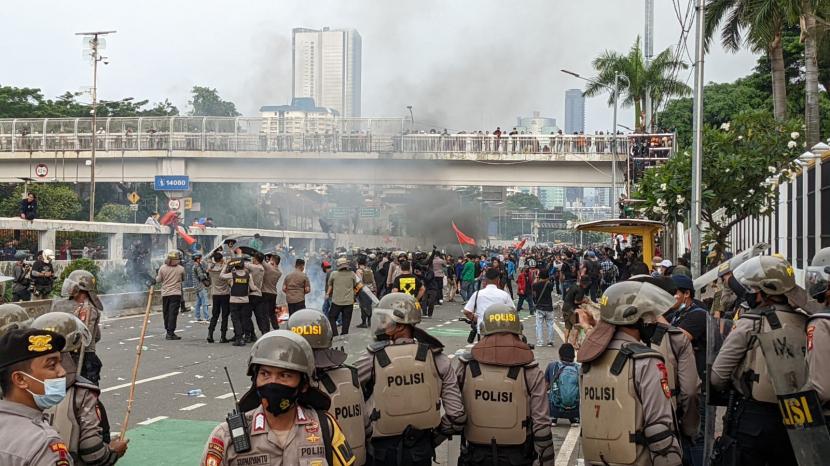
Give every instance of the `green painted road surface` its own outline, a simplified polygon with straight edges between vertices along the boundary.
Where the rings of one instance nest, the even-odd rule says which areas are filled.
[[[118,461],[119,466],[144,466],[149,465],[166,466],[198,466],[209,435],[219,422],[166,419],[146,426],[141,426],[129,430],[126,435],[129,441],[128,453]]]

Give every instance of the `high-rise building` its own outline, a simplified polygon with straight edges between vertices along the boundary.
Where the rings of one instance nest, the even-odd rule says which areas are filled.
[[[585,99],[580,89],[567,89],[565,95],[565,132],[571,134],[584,131],[585,123]]]
[[[543,187],[539,189],[539,198],[545,208],[549,210],[559,207],[565,207],[565,187]]]
[[[351,29],[334,29],[324,28],[320,30],[294,28],[292,40],[293,71],[292,80],[292,98],[312,97],[318,106],[335,109],[342,117],[359,117],[361,113],[361,45],[362,41],[358,31]]]

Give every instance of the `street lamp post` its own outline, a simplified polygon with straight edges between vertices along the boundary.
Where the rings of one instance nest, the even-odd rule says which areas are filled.
[[[616,199],[618,190],[617,171],[617,129],[618,125],[617,120],[618,111],[619,81],[621,78],[627,80],[626,76],[622,76],[618,71],[615,71],[614,82],[614,86],[612,87],[591,79],[584,77],[577,73],[561,68],[561,72],[605,88],[612,92],[614,101],[612,129],[611,134],[612,174],[612,194],[611,198],[612,210],[611,209],[612,218],[618,218]]]
[[[92,103],[90,112],[92,117],[91,138],[91,161],[89,221],[94,222],[96,184],[95,180],[96,158],[96,146],[97,114],[96,110],[97,106],[97,74],[98,62],[107,58],[98,54],[101,47],[99,36],[115,33],[117,31],[97,31],[93,32],[80,32],[75,34],[90,38],[88,43],[90,47],[89,54],[93,63],[93,83],[91,91],[91,95]]]
[[[413,109],[412,105],[405,106],[408,110],[410,114],[410,130],[411,132],[414,131],[414,118]]]

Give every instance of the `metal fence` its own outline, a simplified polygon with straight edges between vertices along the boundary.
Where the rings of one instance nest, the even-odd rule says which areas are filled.
[[[98,120],[94,129],[90,118],[60,119],[0,119],[0,152],[51,152],[91,150],[94,130],[96,151],[194,151],[265,152],[385,152],[430,153],[597,154],[633,154],[643,147],[668,158],[675,150],[674,134],[625,135],[581,134],[577,135],[549,134],[496,135],[476,133],[457,134],[435,133],[407,133],[403,119],[334,118],[324,121],[320,118],[300,118],[146,117],[133,118],[103,118]]]

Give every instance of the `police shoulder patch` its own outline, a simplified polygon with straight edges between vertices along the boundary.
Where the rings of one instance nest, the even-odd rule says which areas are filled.
[[[265,415],[262,413],[257,413],[255,417],[254,417],[252,433],[258,433],[265,432]]]
[[[65,443],[60,441],[54,441],[49,444],[49,449],[58,456],[55,462],[55,466],[69,466],[70,464],[69,460],[70,456],[67,447]]]
[[[205,457],[205,461],[204,462],[205,466],[220,466],[222,462],[222,457],[213,452],[209,451],[208,452]]]
[[[668,373],[665,364],[662,362],[657,362],[656,365],[660,373],[660,377],[661,387],[667,399],[671,397],[671,390],[668,381]]]
[[[813,341],[815,330],[815,325],[808,325],[806,333],[807,351],[812,351],[813,347]]]

